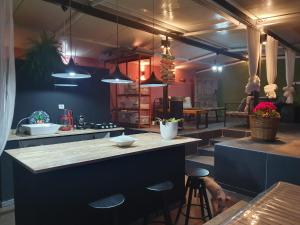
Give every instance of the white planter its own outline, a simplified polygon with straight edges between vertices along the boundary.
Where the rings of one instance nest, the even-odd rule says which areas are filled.
[[[166,122],[165,125],[161,122],[160,123],[160,133],[163,139],[164,139],[168,140],[173,139],[177,136],[178,132],[178,122]]]

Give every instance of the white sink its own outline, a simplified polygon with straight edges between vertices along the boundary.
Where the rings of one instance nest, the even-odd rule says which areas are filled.
[[[26,134],[33,135],[45,135],[52,134],[56,133],[59,129],[61,125],[50,123],[45,123],[43,124],[23,124],[22,127],[22,132],[23,130]]]

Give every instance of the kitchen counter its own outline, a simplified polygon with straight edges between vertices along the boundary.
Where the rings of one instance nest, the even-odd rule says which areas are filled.
[[[15,130],[11,130],[11,133],[8,138],[8,141],[13,141],[24,140],[35,139],[53,137],[58,137],[76,135],[88,134],[99,133],[117,131],[122,131],[125,129],[121,127],[117,127],[119,128],[101,129],[76,129],[69,131],[58,131],[58,132],[54,134],[42,135],[30,135],[20,134],[16,135],[15,132]]]
[[[175,185],[168,195],[168,201],[171,205],[176,204],[184,197],[185,177],[185,150],[191,145],[195,146],[200,139],[181,137],[171,140],[162,140],[159,134],[150,133],[131,135],[139,140],[130,147],[118,147],[107,138],[66,143],[7,150],[6,152],[13,161],[16,225],[55,225],[59,224],[70,225],[83,225],[88,220],[90,225],[103,225],[110,224],[111,218],[109,213],[99,215],[98,211],[90,208],[87,203],[118,193],[122,193],[126,199],[124,206],[120,207],[118,213],[124,225],[131,224],[146,215],[161,210],[161,205],[152,193],[147,192],[146,187],[165,181],[170,181]]]
[[[144,134],[131,135],[139,140],[132,145],[132,146],[124,148],[120,148],[108,139],[98,139],[92,140],[58,144],[15,149],[10,150],[5,152],[8,154],[32,172],[35,173],[40,173],[46,171],[83,164],[87,164],[93,162],[140,153],[157,149],[162,149],[167,147],[191,143],[200,141],[198,139],[185,137],[181,137],[171,140],[163,140],[159,134],[151,133],[146,133]]]

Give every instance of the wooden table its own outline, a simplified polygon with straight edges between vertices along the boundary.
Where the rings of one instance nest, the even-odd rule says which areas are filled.
[[[197,108],[186,108],[184,109],[183,110],[183,114],[186,115],[193,115],[196,119],[196,128],[199,129],[199,126],[201,122],[201,115],[204,114],[205,116],[205,126],[207,129],[208,125],[208,111],[203,109]]]
[[[253,200],[245,207],[229,219],[223,223],[218,224],[235,225],[240,225],[251,224],[260,225],[281,224],[298,225],[300,220],[300,186],[284,182],[279,182]]]

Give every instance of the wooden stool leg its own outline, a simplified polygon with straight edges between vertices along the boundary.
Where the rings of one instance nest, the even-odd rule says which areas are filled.
[[[114,209],[112,215],[113,213],[113,225],[119,225],[118,217],[118,213],[116,209]]]
[[[200,189],[199,192],[200,206],[201,211],[201,215],[202,221],[205,221],[205,215],[204,206],[205,208],[204,204],[203,193],[201,187],[198,189]]]
[[[186,200],[186,196],[188,189],[190,185],[190,178],[189,176],[186,183],[184,195],[180,203],[178,211],[176,216],[175,223],[176,224],[177,224],[181,213],[181,211]]]
[[[193,186],[192,188],[193,185],[191,183],[191,185],[189,189],[189,194],[188,199],[186,212],[185,219],[185,225],[188,225],[190,215],[190,211],[192,202]],[[190,182],[192,183],[194,181]]]
[[[206,186],[203,180],[201,187],[202,185],[202,189],[204,197],[206,208],[208,215],[209,219],[212,219],[212,214],[210,208],[210,206],[208,198],[206,188]]]
[[[166,225],[173,225],[173,224],[170,213],[169,206],[167,199],[167,196],[165,195],[161,196],[163,197],[163,206],[164,206],[163,210],[164,220]]]
[[[168,209],[164,209],[164,216],[165,224],[168,225],[173,225],[172,220],[170,215],[170,211]]]

